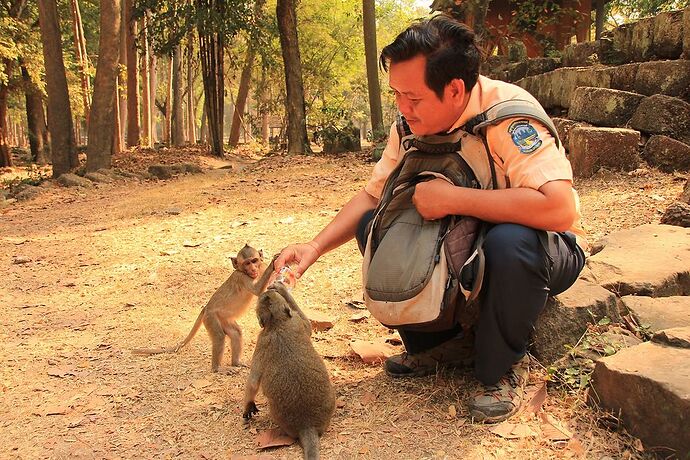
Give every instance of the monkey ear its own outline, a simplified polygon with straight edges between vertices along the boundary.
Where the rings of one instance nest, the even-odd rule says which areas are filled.
[[[239,269],[238,262],[236,257],[231,257],[232,264],[234,269]]]
[[[292,317],[292,310],[288,307],[285,308],[285,312],[287,316],[288,317]]]
[[[259,249],[258,253],[261,259],[263,259],[264,258],[263,249]]]

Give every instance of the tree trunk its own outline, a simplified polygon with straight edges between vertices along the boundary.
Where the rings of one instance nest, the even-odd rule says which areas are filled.
[[[278,0],[276,10],[286,81],[286,112],[288,120],[288,153],[300,154],[312,152],[308,141],[306,126],[306,118],[303,86],[301,64],[297,30],[297,22],[295,4],[295,0]]]
[[[171,116],[171,125],[172,145],[178,147],[184,145],[184,135],[183,112],[182,98],[181,79],[181,63],[179,46],[174,48],[172,63],[172,97]]]
[[[138,55],[135,43],[135,37],[137,34],[137,28],[136,21],[132,21],[133,0],[125,0],[126,34],[127,58],[127,143],[128,147],[137,146],[140,144],[140,106],[138,76],[139,72],[138,67]]]
[[[367,76],[369,102],[372,125],[372,131],[373,137],[383,136],[386,134],[384,130],[379,80],[378,75],[378,55],[376,39],[375,0],[363,0],[363,29],[365,49]]]
[[[9,145],[9,130],[7,125],[8,121],[7,114],[7,102],[9,93],[9,89],[6,84],[0,83],[0,167],[7,167],[12,166],[12,160]],[[8,68],[4,67],[9,76]]]
[[[87,71],[87,61],[85,40],[82,22],[78,0],[71,0],[71,6],[73,30],[73,35],[76,59],[79,70],[82,95],[82,100],[84,108],[84,117],[88,127],[90,108],[90,86],[89,77]]]
[[[28,134],[31,154],[33,161],[39,164],[46,164],[49,158],[49,150],[45,142],[46,137],[45,132],[47,130],[43,108],[43,104],[41,92],[38,88],[31,80],[30,76],[26,68],[22,63],[21,70],[24,86]]]
[[[223,149],[224,96],[224,74],[223,70],[224,42],[222,34],[211,30],[205,30],[202,24],[198,29],[200,54],[204,89],[204,94],[208,120],[209,131],[211,142],[211,153],[222,158],[224,154]],[[222,15],[222,3],[217,8]]]
[[[111,151],[111,155],[116,155],[122,151],[123,145],[121,142],[122,126],[120,122],[120,110],[121,112],[120,103],[119,76],[119,71],[116,70],[115,93],[114,112],[115,116],[114,119],[113,132],[114,137]]]
[[[119,58],[120,35],[119,33],[121,0],[100,0],[100,28],[99,55],[94,86],[93,108],[88,129],[87,159],[86,166],[87,171],[95,171],[102,168],[110,169],[112,159],[111,155],[114,139],[115,106],[117,74],[117,69]]]
[[[206,145],[208,144],[208,135],[207,116],[206,105],[205,100],[202,106],[202,112],[200,130],[200,140],[201,144]]]
[[[247,51],[245,63],[241,76],[235,108],[233,112],[233,116],[229,139],[229,143],[230,147],[234,147],[238,145],[241,128],[244,123],[243,119],[251,78],[251,74],[255,56],[255,51],[254,46],[250,43]]]
[[[150,107],[151,141],[151,145],[155,145],[158,140],[156,125],[156,104],[157,76],[157,56],[152,52],[150,52],[149,67],[150,93]],[[148,20],[151,20],[150,15]]]
[[[46,76],[46,86],[48,97],[48,124],[52,142],[53,178],[79,166],[79,162],[75,147],[73,131],[73,124],[68,89],[62,51],[62,46],[56,0],[38,0],[41,35]]]
[[[118,81],[119,89],[119,112],[120,140],[121,150],[125,149],[126,143],[127,109],[127,96],[126,87],[127,75],[126,71],[127,65],[127,24],[126,20],[127,10],[125,2],[121,0],[121,13],[120,17],[121,21],[120,34],[119,65]]]
[[[605,4],[604,0],[596,0],[595,26],[595,40],[600,40],[601,36],[604,31],[605,18],[606,14],[605,9]]]
[[[186,51],[187,77],[187,122],[187,138],[190,144],[196,144],[195,112],[194,110],[193,71],[192,67],[193,51],[193,35],[190,33],[188,37]]]
[[[169,147],[172,145],[172,116],[173,82],[173,56],[170,54],[168,61],[168,66],[166,90],[165,117],[165,141]]]
[[[145,147],[151,147],[151,103],[151,91],[149,67],[149,42],[147,26],[147,17],[144,15],[141,22],[142,34],[141,76],[142,86],[142,123],[141,144]]]

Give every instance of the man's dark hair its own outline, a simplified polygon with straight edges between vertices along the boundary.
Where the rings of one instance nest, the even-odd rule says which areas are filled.
[[[438,97],[442,99],[445,86],[452,80],[456,78],[462,79],[468,92],[474,87],[478,78],[482,55],[477,45],[474,32],[467,26],[444,14],[440,14],[429,19],[424,19],[410,25],[407,29],[400,33],[392,43],[383,48],[379,60],[380,66],[384,71],[388,71],[388,64],[405,61],[413,58],[420,54],[426,57],[425,78],[426,85],[435,92]]]

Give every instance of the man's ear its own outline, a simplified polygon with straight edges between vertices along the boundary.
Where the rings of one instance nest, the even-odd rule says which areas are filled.
[[[457,103],[461,105],[465,102],[465,98],[467,97],[465,84],[463,80],[459,78],[455,78],[449,82],[446,88],[446,97],[451,97]]]

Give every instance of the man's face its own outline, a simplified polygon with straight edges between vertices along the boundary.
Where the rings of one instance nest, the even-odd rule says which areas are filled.
[[[445,87],[443,99],[439,99],[435,92],[425,84],[425,71],[426,59],[422,54],[408,60],[390,64],[389,71],[389,84],[394,92],[398,109],[406,119],[414,135],[428,135],[448,131],[462,114],[466,101],[462,80],[454,80]]]

